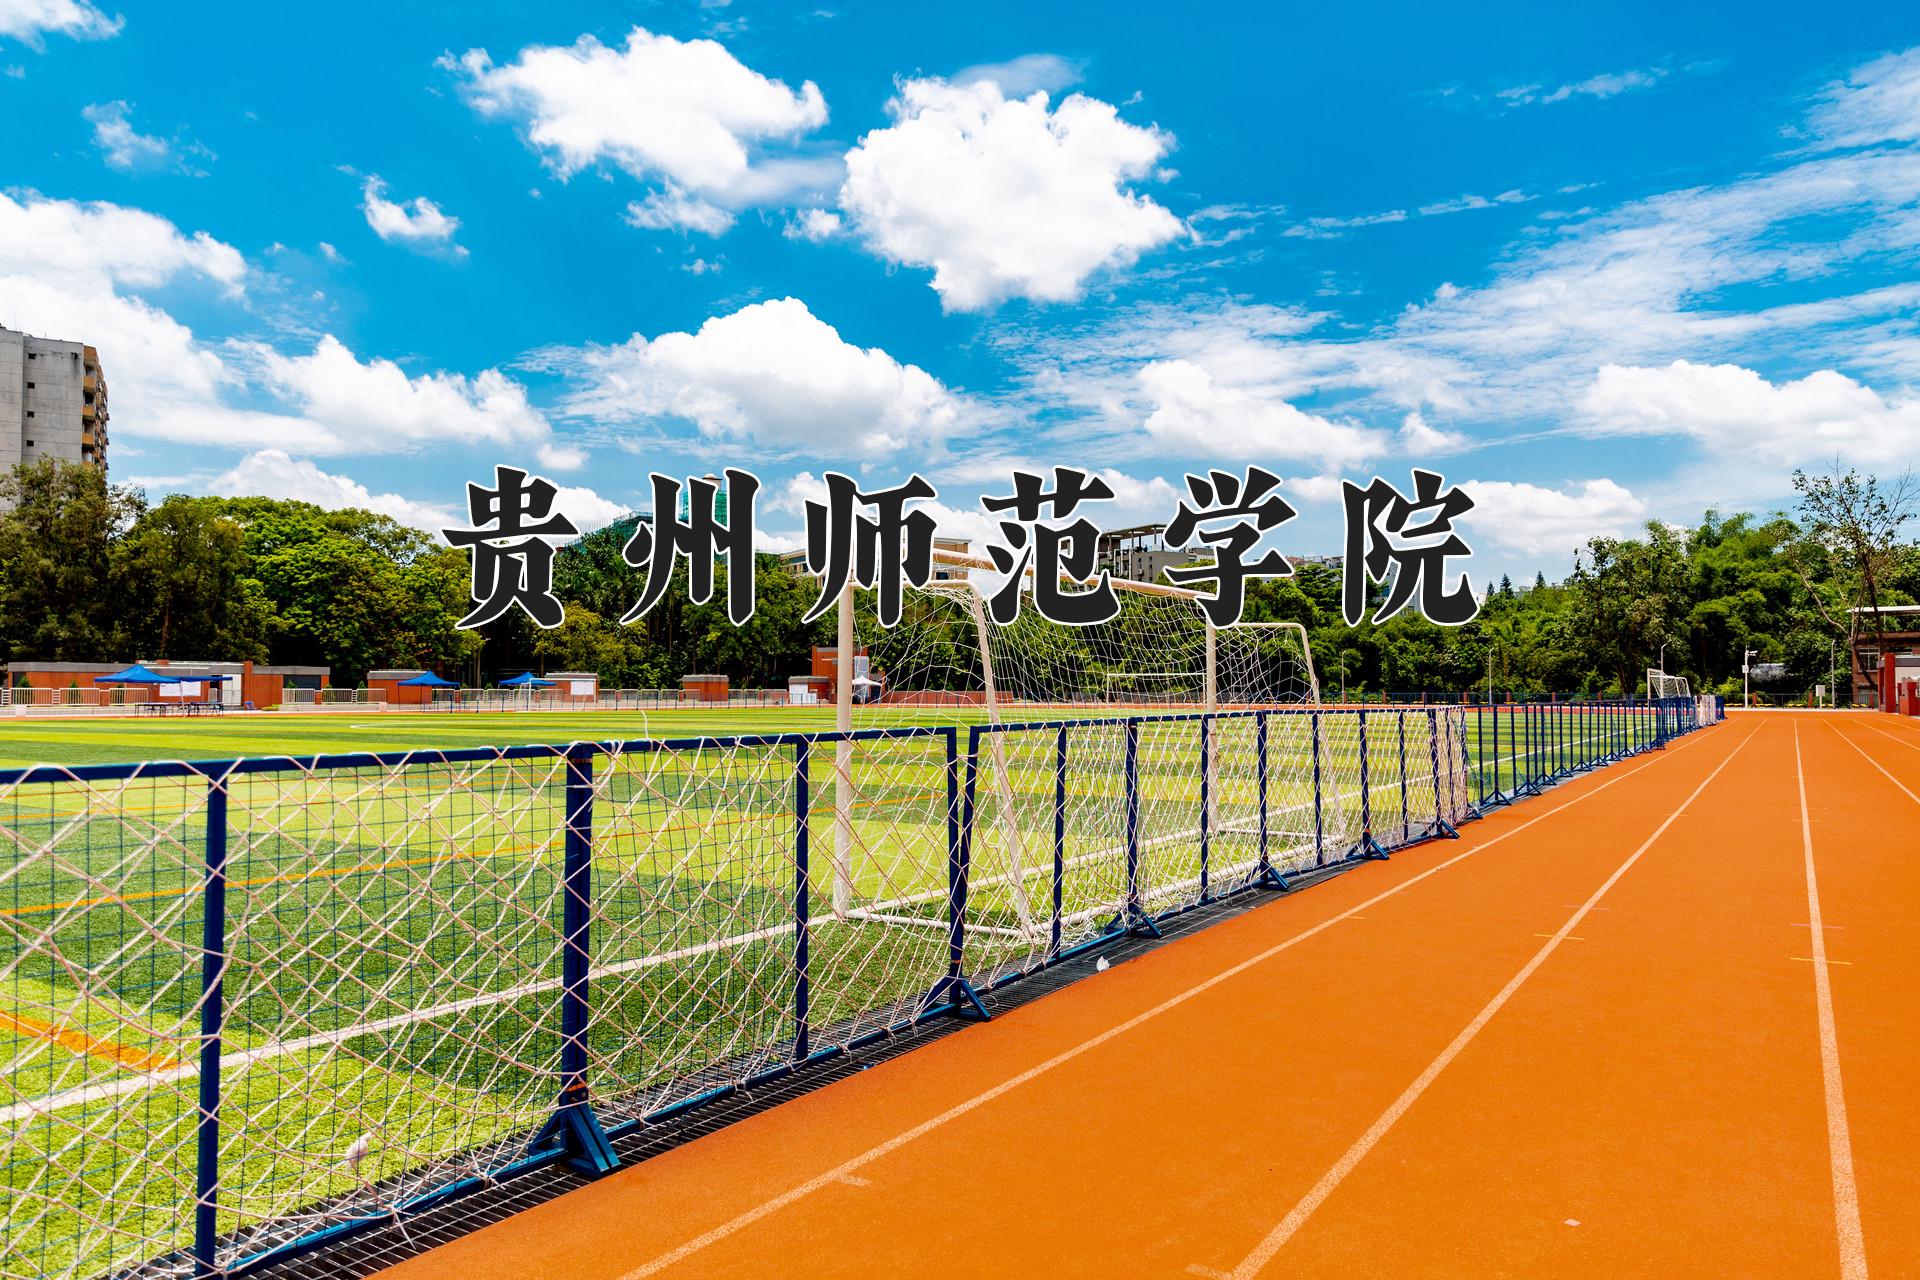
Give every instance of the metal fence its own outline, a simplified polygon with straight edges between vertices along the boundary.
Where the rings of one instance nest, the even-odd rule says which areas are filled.
[[[601,1171],[615,1163],[609,1138],[830,1058],[939,1014],[984,1015],[980,993],[1222,897],[1273,889],[1437,835],[1497,804],[1697,728],[1697,704],[1292,709],[302,758],[0,771],[0,1275],[238,1275],[555,1162]]]

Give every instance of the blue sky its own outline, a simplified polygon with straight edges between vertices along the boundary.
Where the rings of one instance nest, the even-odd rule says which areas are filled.
[[[1300,514],[1280,543],[1296,553],[1339,550],[1338,481],[1431,466],[1469,490],[1473,576],[1564,574],[1586,536],[1789,501],[1792,469],[1841,461],[1897,473],[1920,457],[1920,14],[1904,4],[1810,5],[1354,6],[732,4],[195,6],[0,0],[0,109],[13,124],[0,178],[0,324],[99,346],[111,388],[113,476],[150,492],[256,492],[379,509],[431,528],[497,460],[544,470],[584,525],[641,501],[648,475],[748,466],[767,484],[759,517],[769,545],[789,545],[824,469],[886,484],[919,469],[941,488],[940,519],[962,535],[985,529],[975,502],[1017,464],[1098,466],[1118,491],[1103,524],[1169,516],[1183,471],[1260,463],[1283,475]]]

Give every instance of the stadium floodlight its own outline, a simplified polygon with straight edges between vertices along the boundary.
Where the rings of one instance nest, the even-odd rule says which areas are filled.
[[[1751,709],[1750,675],[1751,667],[1751,658],[1760,651],[1746,648],[1743,653],[1743,662],[1742,666],[1743,678],[1743,705],[1745,709]]]

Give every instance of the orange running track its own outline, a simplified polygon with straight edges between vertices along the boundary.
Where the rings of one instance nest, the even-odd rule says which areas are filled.
[[[1262,907],[424,1254],[386,1273],[407,1280],[950,1276],[1729,1276],[1920,1276],[1920,733],[1911,722],[1869,713],[1756,713],[1471,823],[1460,842],[1432,842]]]

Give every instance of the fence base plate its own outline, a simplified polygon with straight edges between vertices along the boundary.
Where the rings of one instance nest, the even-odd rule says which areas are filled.
[[[619,1160],[590,1105],[582,1100],[564,1104],[543,1126],[529,1144],[529,1151],[544,1151],[557,1145],[566,1152],[564,1162],[575,1171],[593,1178],[609,1172],[618,1166]]]

